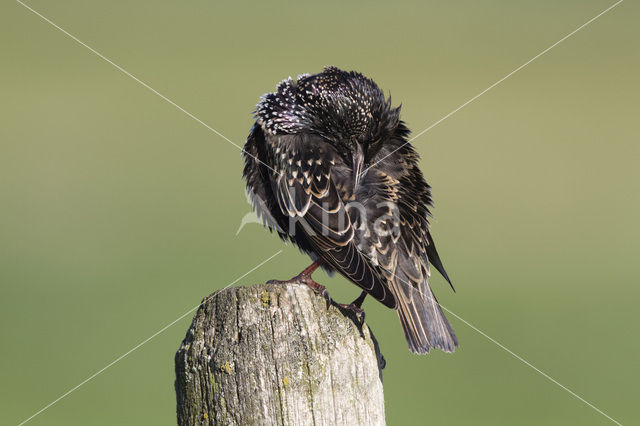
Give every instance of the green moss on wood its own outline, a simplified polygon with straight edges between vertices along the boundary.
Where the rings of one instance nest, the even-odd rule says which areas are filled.
[[[226,362],[220,366],[220,371],[221,371],[227,374],[231,374],[232,372],[232,368],[228,361]]]
[[[268,292],[267,291],[263,291],[260,298],[262,302],[263,306],[263,307],[267,307],[269,303],[270,299],[270,296]]]

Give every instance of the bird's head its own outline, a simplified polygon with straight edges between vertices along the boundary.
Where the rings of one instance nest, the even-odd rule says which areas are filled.
[[[391,98],[385,98],[384,94],[372,80],[357,72],[347,72],[334,67],[327,67],[320,73],[312,75],[305,74],[298,77],[297,82],[290,78],[279,83],[275,92],[264,94],[256,109],[256,119],[266,133],[273,135],[307,133],[317,134],[335,147],[337,151],[346,161],[353,162],[354,168],[364,168],[369,164],[388,138],[393,137],[400,123],[399,117],[400,107],[391,108]]]

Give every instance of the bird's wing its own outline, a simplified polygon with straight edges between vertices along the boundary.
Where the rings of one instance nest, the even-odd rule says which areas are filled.
[[[367,240],[367,244],[375,248],[373,254],[388,282],[388,286],[397,301],[399,315],[410,349],[417,353],[427,353],[432,346],[450,352],[457,346],[457,338],[428,284],[430,273],[429,264],[430,260],[429,253],[435,251],[435,247],[431,248],[432,241],[428,232],[427,211],[429,197],[429,188],[425,182],[414,179],[396,178],[379,169],[372,169],[368,178],[370,185],[375,185],[376,205],[387,206],[388,213],[377,211],[373,218],[382,213],[393,218],[396,227],[395,231],[373,233]],[[415,166],[408,163],[404,169],[411,172]],[[438,270],[442,266],[438,257]]]
[[[335,164],[337,155],[330,145],[319,137],[313,135],[297,134],[280,136],[267,136],[267,141],[271,148],[274,171],[271,177],[273,189],[280,210],[291,219],[298,223],[289,230],[303,233],[304,237],[313,245],[321,259],[334,267],[337,271],[389,307],[395,308],[396,303],[395,299],[385,286],[386,281],[380,275],[377,269],[371,265],[370,260],[359,251],[354,242],[354,227],[348,211],[336,188],[332,174],[332,168]]]

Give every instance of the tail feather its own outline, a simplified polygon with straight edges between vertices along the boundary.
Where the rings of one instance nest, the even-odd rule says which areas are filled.
[[[442,275],[449,284],[452,290],[455,292],[455,289],[444,267],[437,251],[431,235],[427,231],[427,240],[428,244],[426,248],[426,253],[430,264],[434,266],[438,272]]]
[[[444,314],[438,302],[425,279],[418,288],[406,283],[410,282],[401,271],[397,270],[397,275],[393,281],[394,293],[398,302],[398,313],[410,350],[415,353],[422,354],[428,353],[431,348],[437,348],[447,352],[453,352],[458,345],[458,339],[453,329]]]

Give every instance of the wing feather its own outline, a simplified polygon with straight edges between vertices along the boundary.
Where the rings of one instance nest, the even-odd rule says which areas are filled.
[[[430,288],[428,281],[430,274],[430,259],[428,255],[432,241],[428,232],[426,198],[424,193],[420,202],[420,191],[412,186],[410,182],[404,182],[378,169],[373,172],[369,170],[369,185],[375,185],[375,205],[395,205],[395,219],[398,229],[394,232],[385,232],[363,236],[364,241],[359,245],[372,247],[375,258],[383,272],[388,287],[397,301],[398,314],[410,349],[417,353],[428,353],[431,348],[435,347],[451,353],[458,344],[457,338]],[[373,216],[388,215],[392,214],[380,208]],[[369,210],[374,211],[374,206],[370,205]]]
[[[330,146],[319,137],[310,135],[288,135],[276,137],[267,136],[267,142],[271,144],[274,161],[277,165],[271,179],[278,206],[284,215],[299,221],[301,225],[295,227],[295,232],[303,232],[307,239],[316,250],[316,254],[340,273],[386,305],[392,308],[396,308],[396,300],[386,287],[386,281],[369,258],[359,251],[354,241],[354,224],[350,215],[332,177],[332,168],[335,164],[337,155]]]

